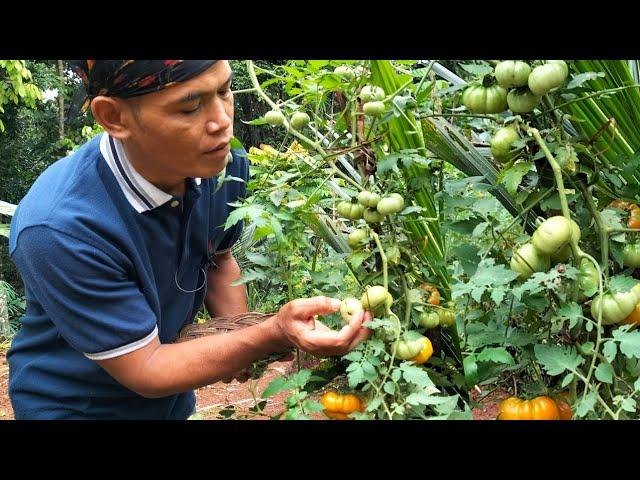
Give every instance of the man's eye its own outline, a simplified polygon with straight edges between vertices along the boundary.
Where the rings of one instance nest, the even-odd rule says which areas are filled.
[[[201,105],[199,103],[195,108],[188,110],[183,110],[182,113],[187,114],[192,114],[198,111],[199,110]]]

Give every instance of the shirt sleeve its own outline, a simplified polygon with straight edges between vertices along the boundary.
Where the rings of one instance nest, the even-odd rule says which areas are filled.
[[[156,316],[123,259],[116,260],[102,250],[72,236],[47,226],[33,226],[21,231],[13,258],[21,273],[29,293],[55,325],[63,338],[74,348],[93,360],[113,358],[141,348],[151,342],[158,333]]]
[[[233,203],[239,200],[246,198],[247,190],[246,183],[249,178],[249,164],[246,152],[240,148],[232,151],[233,159],[227,167],[226,175],[230,175],[243,180],[243,182],[234,181],[226,183],[223,187],[214,197],[212,208],[214,219],[210,235],[213,239],[214,250],[214,254],[219,254],[230,250],[235,243],[240,238],[243,228],[243,222],[239,221],[233,226],[224,231],[224,225],[229,215],[234,209],[229,203]]]

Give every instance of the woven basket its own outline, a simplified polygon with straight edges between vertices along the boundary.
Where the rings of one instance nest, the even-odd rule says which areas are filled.
[[[248,312],[229,317],[216,317],[199,324],[191,324],[186,326],[180,331],[175,343],[178,343],[206,336],[219,334],[237,330],[258,324],[273,316],[275,313],[270,313]]]

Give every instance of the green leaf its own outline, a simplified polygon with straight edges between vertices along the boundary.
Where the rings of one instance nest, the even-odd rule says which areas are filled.
[[[470,347],[474,349],[487,345],[496,344],[502,344],[505,342],[504,331],[504,327],[500,328],[494,321],[486,325],[480,322],[474,322],[467,325],[467,342]]]
[[[260,207],[258,207],[251,205],[243,207],[239,207],[233,210],[227,219],[225,223],[225,230],[229,229],[232,226],[246,218],[250,221],[264,214],[266,212]]]
[[[367,361],[363,361],[361,365],[362,365],[362,368],[365,380],[373,381],[376,380],[377,376],[377,372],[375,368],[372,364]]]
[[[600,77],[604,77],[605,76],[604,72],[585,72],[587,73],[582,73],[575,76],[571,80],[566,87],[566,89],[572,89],[580,86],[587,81]]]
[[[290,377],[289,382],[291,383],[292,387],[302,389],[306,384],[309,380],[312,374],[312,371],[308,369],[304,369],[295,373]]]
[[[603,354],[607,361],[612,362],[616,356],[617,352],[617,344],[613,341],[607,341],[604,343],[603,350]]]
[[[595,346],[594,342],[593,342],[588,341],[581,345],[582,352],[586,355],[592,355]],[[612,361],[611,360],[607,358],[608,361]],[[614,350],[615,348],[615,344],[613,344],[614,346]],[[614,352],[614,357],[615,355],[615,350]]]
[[[624,410],[628,412],[632,412],[632,413],[636,411],[636,400],[632,398],[629,397],[624,399],[621,403],[621,408]]]
[[[282,201],[287,194],[287,190],[283,189],[278,189],[280,190],[275,190],[270,193],[269,197],[272,203],[277,207],[281,206]]]
[[[282,391],[287,390],[291,388],[290,384],[285,377],[280,376],[273,379],[268,385],[262,393],[261,398],[265,399]]]
[[[239,279],[232,282],[230,286],[236,286],[248,283],[249,282],[257,280],[267,280],[268,278],[264,272],[258,270],[250,269],[245,269],[242,273]]]
[[[264,255],[255,253],[247,252],[245,254],[246,258],[254,264],[264,267],[271,267],[275,266],[273,257],[271,257]]]
[[[504,184],[507,190],[511,195],[515,195],[517,191],[517,187],[521,184],[523,178],[528,172],[535,169],[532,163],[526,162],[518,162],[508,169],[501,172],[500,178],[500,183]]]
[[[503,347],[497,347],[495,348],[486,348],[482,350],[482,352],[477,355],[477,361],[491,361],[497,363],[503,363],[511,365],[516,364],[511,354]]]
[[[611,278],[609,282],[609,287],[612,293],[625,293],[630,291],[638,282],[637,280],[629,276],[623,275],[617,275]]]
[[[388,381],[384,383],[383,389],[386,393],[390,395],[394,395],[395,393],[395,385],[392,381]]]
[[[414,384],[419,387],[424,388],[431,387],[435,388],[435,386],[424,369],[414,365],[408,362],[403,362],[399,368],[401,369],[403,378],[408,382]]]
[[[620,351],[626,356],[630,358],[640,358],[640,331],[625,332],[621,329],[617,329],[613,331],[613,337],[619,344]]]
[[[357,350],[353,350],[347,354],[342,357],[342,358],[351,362],[358,362],[363,358],[363,354],[361,351]]]
[[[481,77],[485,75],[489,74],[493,72],[493,67],[486,63],[481,64],[458,64],[461,68],[477,77]]]
[[[538,340],[535,335],[518,329],[514,327],[510,329],[505,342],[506,346],[520,347],[533,344]]]
[[[573,373],[568,373],[564,378],[561,384],[561,387],[564,388],[566,387],[573,381],[574,375]]]
[[[316,401],[310,400],[305,400],[302,405],[305,411],[312,413],[320,412],[324,410],[324,406],[320,403]]]
[[[568,319],[570,323],[569,324],[569,328],[575,326],[580,319],[582,315],[582,310],[581,306],[574,302],[564,305],[558,309],[557,318],[561,320]]]
[[[411,405],[415,406],[420,405],[428,405],[431,398],[429,394],[423,391],[419,391],[421,392],[416,392],[411,394],[406,397],[406,402]]]
[[[363,369],[359,363],[351,363],[347,369],[348,373],[348,380],[350,388],[354,388],[358,385],[365,382],[365,378]]]
[[[552,345],[536,345],[534,348],[535,356],[548,373],[553,376],[561,374],[566,370],[573,371],[585,361],[576,351],[574,347],[569,348]]]
[[[351,254],[349,259],[350,263],[354,270],[358,270],[364,261],[372,256],[373,252],[367,251],[362,252],[358,252]]]
[[[478,383],[478,366],[476,360],[475,355],[470,355],[463,360],[463,364],[465,377],[465,381],[467,385],[467,387],[471,388]]]
[[[478,263],[478,255],[479,249],[477,245],[459,244],[451,246],[452,257],[457,259],[463,267],[465,274],[472,276],[476,271]]]
[[[377,169],[376,170],[377,174],[382,175],[389,171],[399,172],[397,164],[399,157],[394,155],[390,155],[385,157],[384,157],[378,161],[376,165]]]
[[[610,364],[604,362],[599,364],[595,371],[595,377],[600,381],[606,383],[612,383],[613,379],[613,370]]]
[[[580,396],[575,406],[575,416],[581,418],[586,416],[586,415],[594,410],[594,407],[597,400],[597,393],[593,391],[589,392],[583,400]]]

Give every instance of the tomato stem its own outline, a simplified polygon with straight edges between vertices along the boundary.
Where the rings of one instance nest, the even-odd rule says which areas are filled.
[[[401,269],[400,271],[400,276],[404,292],[406,305],[405,315],[405,319],[404,323],[408,328],[409,324],[412,305],[408,287],[405,274]]]
[[[384,288],[388,291],[388,274],[387,257],[385,252],[382,246],[378,235],[375,231],[371,230],[371,237],[373,237],[379,250],[382,262],[383,272],[383,284]],[[387,307],[387,314],[389,314],[389,307]]]

